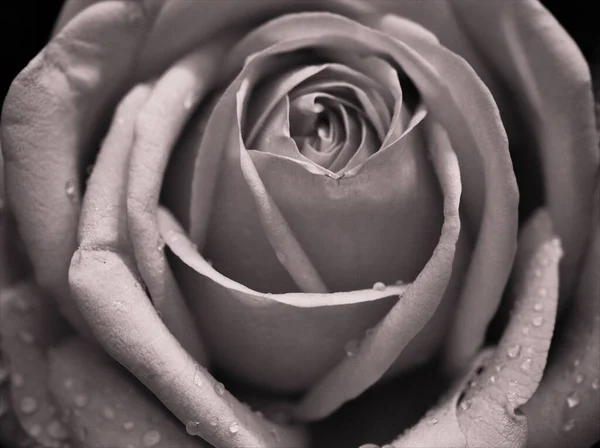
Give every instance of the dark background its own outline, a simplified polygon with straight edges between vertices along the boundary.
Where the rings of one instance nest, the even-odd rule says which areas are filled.
[[[0,99],[4,99],[11,81],[40,50],[47,40],[53,24],[60,10],[62,0],[3,0],[0,9]],[[575,39],[582,49],[587,58],[596,60],[600,59],[600,16],[595,12],[593,0],[541,0],[549,8]],[[483,1],[521,1],[519,0],[479,0]]]

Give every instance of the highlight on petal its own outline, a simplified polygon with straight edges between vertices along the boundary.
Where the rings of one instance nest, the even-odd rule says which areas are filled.
[[[23,283],[4,289],[0,298],[0,335],[1,347],[9,362],[11,375],[10,386],[10,396],[11,406],[24,432],[37,443],[48,448],[59,448],[71,437],[56,413],[56,404],[48,389],[48,369],[46,352],[51,345],[56,342],[65,330],[64,324],[59,321],[59,315],[52,301],[40,292],[39,288],[31,284]]]
[[[185,428],[174,420],[168,411],[149,396],[149,392],[140,390],[140,385],[115,362],[81,340],[74,338],[62,343],[50,351],[49,362],[50,377],[49,381],[50,389],[61,411],[76,446],[84,448],[98,448],[124,446],[167,447],[188,448],[209,446],[206,442],[187,433]]]
[[[547,211],[540,211],[527,223],[519,239],[518,267],[514,292],[516,298],[512,317],[498,346],[483,351],[451,394],[423,418],[420,423],[393,442],[392,447],[494,447],[498,446],[515,447],[526,447],[528,432],[527,418],[517,408],[529,401],[541,381],[554,329],[558,300],[558,264],[562,254],[559,242],[553,234]]]
[[[572,446],[590,446],[600,438],[600,429],[598,422],[600,415],[600,282],[598,275],[600,268],[600,228],[598,220],[598,206],[593,213],[595,230],[590,237],[587,254],[577,284],[577,288],[564,317],[560,322],[553,340],[553,351],[550,356],[549,363],[540,386],[532,398],[523,408],[528,420],[530,428],[529,446],[534,448]],[[596,190],[595,203],[597,207],[600,202],[600,187]]]
[[[2,149],[4,154],[8,203],[14,211],[19,230],[35,269],[37,281],[57,300],[62,311],[79,330],[88,331],[70,296],[67,281],[68,264],[76,245],[76,229],[80,206],[80,171],[89,158],[102,123],[99,117],[121,93],[135,62],[133,55],[137,53],[146,33],[153,22],[156,11],[138,2],[101,2],[85,10],[69,23],[15,79],[5,100],[2,112]]]

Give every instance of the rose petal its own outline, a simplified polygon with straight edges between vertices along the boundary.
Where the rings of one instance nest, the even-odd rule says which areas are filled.
[[[45,351],[58,339],[65,329],[58,320],[58,313],[53,302],[40,293],[39,289],[31,284],[21,284],[4,290],[0,298],[0,339],[2,343],[2,350],[9,360],[12,374],[11,395],[12,406],[21,426],[30,438],[45,447],[59,447],[69,435],[52,431],[60,427],[61,423],[57,420],[55,403],[48,390],[48,369]]]
[[[181,425],[176,423],[169,412],[158,403],[150,398],[147,391],[142,391],[120,366],[79,339],[71,339],[52,349],[49,356],[50,386],[52,392],[62,410],[64,420],[78,447],[97,448],[141,445],[145,447],[159,446],[183,448],[198,447],[209,447],[207,443],[200,439],[191,437]]]
[[[112,128],[96,164],[88,192],[85,197],[80,229],[81,245],[73,258],[69,278],[74,295],[81,311],[86,318],[98,340],[112,356],[138,377],[184,424],[191,424],[195,434],[218,446],[270,446],[279,441],[293,445],[303,444],[302,439],[295,431],[260,420],[230,395],[215,390],[216,381],[184,349],[161,321],[139,283],[124,218],[126,211],[124,184],[126,180],[127,166],[125,162],[131,150],[134,121],[148,94],[147,87],[138,87],[126,98],[116,114]],[[184,335],[182,343],[192,344],[191,349],[197,348],[200,340]],[[214,426],[211,413],[219,420]],[[103,220],[98,218],[102,213],[107,217]]]
[[[325,416],[347,401],[357,396],[377,381],[399,356],[407,345],[431,318],[442,299],[450,278],[460,229],[458,211],[461,189],[457,160],[442,130],[433,126],[429,133],[435,139],[430,152],[435,169],[444,194],[444,208],[445,220],[440,239],[432,256],[415,281],[401,297],[397,303],[374,329],[373,333],[364,339],[357,354],[343,360],[312,388],[302,400],[296,410],[296,414],[299,418],[312,420]]]
[[[160,238],[156,221],[156,214],[163,177],[171,151],[193,109],[204,97],[214,81],[216,67],[213,62],[227,44],[223,42],[218,44],[205,47],[187,56],[173,66],[158,82],[150,98],[137,117],[135,131],[136,138],[129,163],[129,172],[127,190],[127,221],[138,268],[148,288],[154,305],[169,329],[181,341],[187,341],[183,346],[199,360],[206,357],[198,342],[199,338],[188,310],[162,251],[163,244]]]
[[[600,204],[600,188],[597,188],[595,200],[596,208],[593,214],[595,230],[588,245],[589,249],[578,283],[578,287],[565,317],[565,321],[560,323],[552,342],[557,349],[552,353],[540,387],[529,402],[524,407],[531,429],[528,447],[589,446],[600,438],[600,429],[598,422],[600,410],[600,282],[598,275],[600,268],[600,227],[598,221],[598,204]]]
[[[547,212],[543,211],[533,217],[520,235],[517,258],[520,269],[516,274],[516,298],[513,316],[497,348],[487,350],[480,355],[470,370],[446,400],[436,408],[426,414],[419,424],[393,442],[393,447],[494,447],[498,446],[523,447],[527,444],[527,422],[522,413],[515,413],[515,409],[529,400],[537,388],[542,377],[553,332],[558,300],[558,265],[562,252],[558,241],[553,234]]]
[[[103,2],[87,9],[62,30],[51,42],[15,79],[4,102],[2,117],[2,148],[4,152],[8,202],[14,211],[19,230],[35,268],[37,281],[51,292],[65,314],[82,332],[87,330],[70,297],[67,281],[68,264],[75,249],[80,190],[78,173],[93,148],[93,138],[101,125],[100,114],[109,107],[133,68],[136,53],[157,12],[139,2]]]

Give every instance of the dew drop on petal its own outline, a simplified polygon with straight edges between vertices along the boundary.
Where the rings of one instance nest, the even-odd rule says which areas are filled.
[[[496,376],[492,375],[490,378],[490,382],[493,383],[495,383],[497,380]]]
[[[579,359],[575,359],[573,363],[574,366],[577,367],[580,365],[581,361]]]
[[[42,432],[42,427],[38,424],[34,424],[29,428],[28,432],[31,436],[36,437],[40,436]]]
[[[15,387],[19,387],[23,386],[24,382],[24,379],[22,375],[21,374],[15,373],[12,378],[12,383]]]
[[[521,365],[521,369],[525,371],[526,371],[530,370],[532,363],[532,362],[531,358],[526,358]]]
[[[195,436],[199,434],[200,430],[200,422],[194,421],[190,421],[186,426],[186,432],[190,435]]]
[[[522,330],[521,329],[523,335],[528,335],[530,331],[531,327],[527,325],[523,327]]]
[[[102,413],[105,419],[112,420],[115,418],[115,413],[113,409],[109,407],[105,407],[102,412]]]
[[[133,422],[128,421],[123,424],[123,428],[127,431],[129,431],[133,429],[135,425],[134,424]]]
[[[229,431],[231,434],[235,434],[238,433],[239,429],[239,425],[237,421],[233,421],[230,425],[229,427]]]
[[[157,445],[160,441],[161,440],[161,436],[159,432],[155,430],[151,430],[144,434],[142,438],[142,444],[146,447],[152,447]]]
[[[73,386],[73,379],[71,378],[66,378],[63,383],[63,386],[67,389],[71,389]]]
[[[537,316],[533,318],[532,321],[533,326],[538,327],[540,327],[543,323],[544,322],[543,317],[539,316]]]
[[[224,383],[217,382],[215,385],[215,390],[217,394],[217,395],[221,396],[224,394],[225,388],[223,384]]]
[[[159,238],[157,245],[157,249],[160,253],[161,252],[164,250],[165,244],[161,237]]]
[[[199,365],[196,365],[193,382],[197,387],[201,387],[203,384],[203,380]]]
[[[359,342],[354,339],[349,341],[345,344],[344,348],[346,355],[350,357],[355,355],[358,351],[359,347]]]
[[[184,109],[188,110],[192,108],[195,102],[196,96],[193,91],[187,95],[186,96],[184,99],[183,105]]]
[[[600,388],[600,381],[597,379],[591,383],[592,390],[599,390]]]
[[[534,277],[538,278],[541,277],[541,271],[539,269],[535,269],[534,272]]]
[[[76,406],[81,408],[86,406],[88,404],[88,400],[89,401],[87,396],[83,394],[79,394],[75,396],[75,404]]]
[[[538,291],[539,296],[542,297],[547,297],[548,293],[546,289],[544,288],[540,288]]]
[[[580,403],[580,398],[577,392],[571,392],[567,397],[566,401],[569,408],[573,408],[577,407]]]
[[[539,302],[534,305],[534,310],[537,311],[542,311],[544,309],[544,305],[541,303]]]
[[[32,397],[24,397],[21,401],[20,408],[22,412],[26,414],[30,414],[36,411],[37,409],[37,404],[36,400]]]
[[[386,287],[386,285],[382,282],[377,282],[373,284],[373,289],[377,291],[385,291]]]
[[[497,372],[501,372],[499,371],[503,370],[504,366],[503,364],[499,364],[495,366],[495,371]]]
[[[508,356],[513,359],[518,357],[521,349],[519,345],[510,346],[507,352]]]
[[[65,192],[67,196],[71,201],[75,201],[76,199],[76,181],[72,179],[66,182],[65,187]]]
[[[585,378],[585,376],[581,373],[576,373],[575,376],[575,380],[576,384],[582,384]]]
[[[67,438],[69,434],[63,424],[59,420],[55,420],[48,424],[47,429],[48,434],[53,438],[59,440],[63,440]]]
[[[366,444],[364,444],[359,447],[360,448],[380,448],[379,445],[374,444],[370,443]]]
[[[468,410],[469,409],[471,404],[470,400],[466,399],[468,400],[465,400],[461,401],[460,406],[460,408],[464,411]]]
[[[564,432],[568,432],[572,430],[575,426],[575,422],[574,419],[569,419],[568,421],[563,424],[562,428]]]
[[[428,424],[432,426],[437,424],[440,421],[436,418],[431,418],[428,420]]]
[[[210,416],[209,419],[209,425],[214,428],[215,427],[218,425],[218,418],[215,416]]]

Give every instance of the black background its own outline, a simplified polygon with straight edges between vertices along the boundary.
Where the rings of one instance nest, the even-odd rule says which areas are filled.
[[[0,99],[4,98],[12,80],[39,51],[44,46],[61,7],[62,0],[3,0],[0,9]],[[595,0],[541,0],[548,7],[576,40],[588,59],[600,59],[600,18],[594,10]],[[483,1],[521,1],[519,0],[479,0]]]

